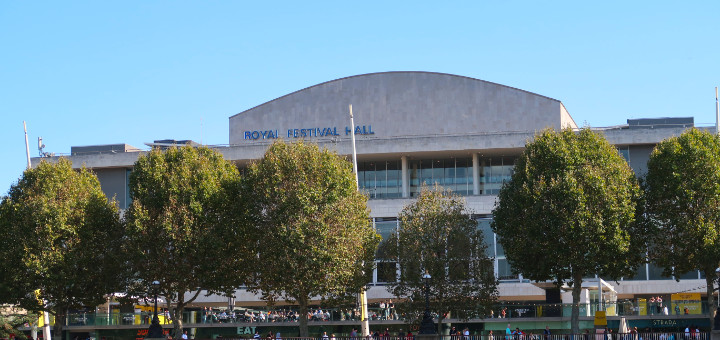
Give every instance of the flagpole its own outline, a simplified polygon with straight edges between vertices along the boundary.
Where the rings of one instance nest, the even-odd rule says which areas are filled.
[[[366,291],[366,286],[362,286],[360,294],[361,314],[361,333],[363,337],[368,337],[370,334],[368,316],[367,296]],[[353,113],[352,108],[352,104],[349,104],[349,109],[351,125],[350,124],[351,136],[352,153],[353,163],[353,171],[355,178],[356,185],[356,189],[359,190],[359,182],[358,175],[357,158],[355,138],[355,129]]]

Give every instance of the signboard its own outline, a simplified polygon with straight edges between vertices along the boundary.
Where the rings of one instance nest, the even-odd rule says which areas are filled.
[[[700,293],[677,293],[671,295],[671,305],[673,313],[677,315],[685,314],[692,315],[702,314],[702,310],[701,297]]]
[[[647,315],[647,299],[643,298],[639,298],[637,299],[638,305],[638,315]]]
[[[595,314],[594,321],[594,325],[597,326],[607,326],[607,321],[606,312],[604,311],[596,311]]]
[[[351,134],[353,131],[355,135],[374,135],[375,133],[372,128],[372,125],[360,125],[355,127],[354,131],[352,128],[347,126],[338,128],[337,126],[323,127],[295,128],[283,130],[276,129],[260,130],[246,130],[243,134],[244,140],[253,140],[276,139],[283,137],[290,139],[304,138],[340,136],[343,131],[346,136]]]

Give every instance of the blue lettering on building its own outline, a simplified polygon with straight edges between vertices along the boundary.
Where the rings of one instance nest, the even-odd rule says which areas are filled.
[[[372,130],[372,126],[370,125],[365,125],[361,126],[356,126],[355,129],[354,134],[357,135],[372,135],[376,133],[373,131]],[[345,134],[348,135],[351,133],[351,128],[346,126],[345,130]]]
[[[287,139],[300,138],[324,137],[331,136],[340,136],[337,130],[337,127],[325,127],[323,128],[318,127],[306,128],[287,129]],[[244,140],[275,139],[279,138],[278,130],[256,130],[252,131],[244,131]],[[372,129],[372,125],[359,125],[354,128],[354,135],[374,135],[375,133]],[[345,136],[350,135],[353,130],[352,128],[345,126]]]
[[[254,131],[245,131],[244,134],[244,139],[246,140],[269,139],[277,139],[278,137],[278,130],[264,130],[260,131],[256,130]]]

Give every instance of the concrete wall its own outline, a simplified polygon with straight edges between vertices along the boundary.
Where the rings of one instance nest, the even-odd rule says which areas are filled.
[[[128,188],[127,177],[127,168],[109,168],[105,169],[95,169],[94,171],[100,181],[102,190],[109,199],[115,198],[120,209],[126,209],[129,203],[127,193]]]
[[[494,132],[535,131],[549,127],[560,128],[563,123],[571,124],[572,120],[562,106],[560,101],[525,91],[476,79],[446,74],[423,72],[388,72],[362,75],[339,79],[317,85],[292,93],[230,117],[230,145],[238,145],[251,141],[245,139],[245,131],[278,131],[278,136],[287,139],[289,129],[310,129],[331,127],[342,137],[347,136],[345,128],[350,125],[348,105],[353,104],[356,126],[371,127],[375,137],[450,135]]]

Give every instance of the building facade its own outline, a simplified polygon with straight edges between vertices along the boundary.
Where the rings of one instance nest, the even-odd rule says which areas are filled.
[[[441,185],[465,197],[469,209],[483,231],[488,243],[488,256],[494,259],[495,272],[500,282],[500,299],[504,301],[542,302],[547,300],[546,286],[528,281],[511,269],[501,246],[490,228],[492,213],[501,184],[510,178],[516,160],[521,154],[527,141],[543,129],[579,128],[561,101],[507,86],[457,75],[423,72],[387,72],[354,76],[326,82],[291,93],[229,117],[229,145],[216,148],[241,168],[262,156],[268,146],[277,139],[288,141],[305,140],[336,151],[341,155],[352,155],[350,136],[355,132],[360,188],[371,197],[368,203],[374,227],[385,239],[399,227],[397,217],[402,208],[415,198],[423,185]],[[673,293],[705,293],[705,282],[698,272],[689,273],[678,279],[663,277],[660,269],[649,264],[639,267],[635,275],[617,282],[588,284],[583,294],[585,301],[598,300],[598,287],[606,292],[605,299],[632,300],[661,296],[669,301]],[[644,174],[650,152],[657,143],[669,137],[678,135],[693,124],[692,118],[628,120],[628,124],[598,129],[620,152],[639,176]],[[122,209],[129,205],[128,176],[141,151],[128,145],[116,145],[73,147],[69,158],[76,167],[85,166],[95,171],[106,194],[117,199]],[[382,275],[383,270],[376,270],[368,294],[370,302],[391,298],[383,284],[395,278]],[[255,295],[239,290],[235,303],[244,305],[263,304]],[[197,305],[226,305],[226,298],[210,296],[198,299]],[[562,302],[571,302],[569,292],[560,295]],[[164,140],[149,145],[164,146],[175,142]],[[350,104],[354,115],[354,126],[350,126]],[[395,264],[378,262],[378,268]]]

